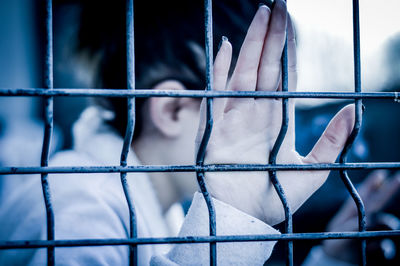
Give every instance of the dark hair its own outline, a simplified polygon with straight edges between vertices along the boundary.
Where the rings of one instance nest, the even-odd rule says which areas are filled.
[[[166,1],[157,1],[137,0],[134,5],[135,41],[135,51],[136,89],[147,89],[166,79],[175,79],[180,81],[189,89],[205,89],[204,20],[204,0],[178,1],[174,0]],[[79,51],[87,52],[90,57],[101,53],[100,65],[98,69],[96,86],[104,88],[126,88],[125,1],[99,1],[94,4],[92,1],[84,1],[82,5],[81,22],[79,37]],[[234,62],[252,17],[256,10],[258,4],[245,0],[226,0],[213,2],[213,19],[214,47],[218,47],[222,35],[227,35],[233,46],[233,60]],[[114,111],[117,117],[109,123],[121,134],[125,131],[126,123],[126,98],[111,98],[100,101],[102,105]],[[140,134],[143,122],[141,113],[145,99],[136,99],[136,117],[135,138]]]

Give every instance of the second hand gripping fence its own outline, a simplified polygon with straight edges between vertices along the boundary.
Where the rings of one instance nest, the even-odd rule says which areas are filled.
[[[348,170],[363,169],[400,169],[400,162],[371,163],[347,163],[347,155],[360,130],[362,122],[362,100],[367,98],[399,100],[397,92],[385,92],[363,93],[361,88],[359,8],[359,0],[353,0],[353,33],[355,92],[288,92],[287,44],[282,55],[282,91],[276,92],[254,91],[214,91],[212,87],[213,81],[213,53],[212,0],[205,0],[205,30],[206,76],[207,85],[205,91],[135,90],[134,29],[134,19],[133,0],[126,0],[127,90],[93,89],[53,89],[53,55],[52,0],[46,0],[45,88],[0,89],[0,96],[31,96],[44,97],[45,111],[44,136],[40,167],[0,167],[0,174],[41,174],[41,178],[47,218],[47,240],[23,241],[0,241],[0,249],[47,248],[47,265],[55,265],[54,251],[56,247],[98,246],[111,245],[129,245],[130,249],[129,261],[131,265],[137,265],[138,261],[137,246],[145,244],[188,243],[210,243],[210,265],[217,265],[216,242],[279,241],[286,241],[286,265],[293,265],[293,242],[299,240],[346,239],[360,239],[360,265],[366,265],[366,239],[400,236],[400,230],[382,231],[366,231],[366,217],[363,202],[348,175]],[[120,159],[120,166],[101,166],[49,167],[48,162],[53,123],[53,100],[55,96],[127,97],[128,115],[126,131]],[[130,225],[129,239],[98,239],[54,240],[54,216],[48,179],[48,174],[67,173],[110,173],[119,172],[123,189],[129,209]],[[181,97],[206,98],[206,126],[196,158],[196,165],[127,166],[127,159],[135,126],[135,101],[136,97]],[[166,238],[138,238],[134,203],[129,191],[126,176],[128,172],[196,172],[199,185],[208,207],[209,219],[209,236],[170,237]],[[213,99],[219,97],[266,98],[282,98],[282,125],[277,139],[269,158],[269,163],[265,165],[243,164],[221,165],[205,165],[204,160],[207,144],[211,134],[213,121],[212,109]],[[218,172],[221,171],[264,171],[269,173],[269,177],[280,198],[284,209],[286,221],[286,232],[280,235],[243,235],[217,236],[215,210],[204,179],[205,172]],[[353,99],[355,103],[355,125],[340,156],[339,163],[298,165],[294,164],[276,164],[276,157],[285,136],[289,122],[288,107],[288,98],[320,98]],[[276,171],[291,171],[316,170],[339,170],[343,183],[357,206],[359,228],[358,232],[293,233],[292,214],[285,193],[276,176]]]

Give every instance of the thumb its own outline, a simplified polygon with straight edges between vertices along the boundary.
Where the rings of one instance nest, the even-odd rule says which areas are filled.
[[[307,163],[333,163],[336,159],[343,148],[349,135],[350,135],[354,126],[355,118],[355,108],[354,104],[350,104],[341,109],[330,122],[324,132],[311,151],[306,157],[304,161]]]

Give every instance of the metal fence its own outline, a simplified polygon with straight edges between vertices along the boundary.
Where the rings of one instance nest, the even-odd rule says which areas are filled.
[[[285,241],[287,248],[286,265],[293,265],[293,242],[298,240],[333,239],[360,239],[360,265],[366,265],[366,239],[400,236],[400,230],[384,231],[366,231],[366,217],[363,202],[348,175],[348,170],[369,169],[400,169],[400,162],[391,162],[377,163],[373,162],[355,163],[347,163],[347,155],[362,125],[362,100],[368,98],[393,100],[398,102],[400,98],[398,92],[375,92],[363,93],[361,83],[359,11],[359,0],[353,0],[353,24],[354,70],[355,83],[354,92],[288,92],[287,48],[286,44],[282,57],[282,91],[276,92],[254,91],[214,91],[212,87],[213,81],[213,57],[212,0],[205,0],[205,28],[206,74],[207,88],[202,91],[135,90],[134,27],[134,19],[133,0],[126,0],[127,89],[81,89],[53,88],[53,37],[52,0],[46,0],[45,84],[45,88],[1,88],[0,96],[35,96],[44,98],[45,110],[44,136],[40,167],[0,167],[0,174],[41,174],[42,187],[47,217],[47,240],[23,241],[0,241],[0,249],[47,248],[47,257],[48,265],[55,265],[54,251],[56,247],[96,246],[115,245],[130,245],[130,265],[137,265],[137,246],[145,244],[186,243],[210,243],[210,265],[216,265],[217,257],[216,242]],[[128,118],[123,147],[120,159],[120,166],[100,166],[48,167],[49,152],[53,126],[53,98],[59,96],[128,97]],[[128,239],[98,239],[54,240],[54,216],[47,174],[68,173],[119,173],[129,210],[130,218],[130,231]],[[135,124],[135,97],[187,97],[207,99],[207,121],[205,130],[194,165],[127,166],[127,158],[133,135]],[[199,236],[156,238],[138,238],[135,211],[135,205],[129,192],[126,175],[131,172],[195,172],[202,193],[206,201],[209,214],[209,236]],[[264,165],[245,164],[223,165],[204,165],[206,147],[212,130],[213,120],[212,111],[213,99],[218,97],[281,98],[283,117],[280,132],[269,158],[269,163]],[[217,172],[220,171],[264,171],[269,173],[269,177],[279,196],[285,212],[285,224],[286,232],[280,235],[240,235],[217,236],[215,210],[204,180],[204,172]],[[276,164],[276,157],[285,136],[288,125],[288,98],[320,98],[353,99],[355,103],[355,125],[340,156],[339,163],[298,165],[294,164]],[[318,233],[292,233],[292,214],[283,189],[276,176],[276,171],[292,171],[315,170],[338,170],[347,189],[356,204],[358,212],[358,232]]]

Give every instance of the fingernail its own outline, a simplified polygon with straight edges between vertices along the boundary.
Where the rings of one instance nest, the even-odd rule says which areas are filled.
[[[222,36],[222,37],[218,46],[218,50],[221,48],[222,44],[224,41],[228,41],[228,38],[226,36]]]
[[[396,172],[394,176],[394,178],[399,184],[400,182],[400,172]]]
[[[386,178],[387,174],[388,173],[383,172],[379,172],[375,180],[373,188],[375,189],[373,190],[376,190],[380,188],[383,184]]]
[[[275,1],[273,0],[264,0],[264,2],[259,4],[259,7],[264,6],[266,6],[271,9],[274,7],[275,3]]]

